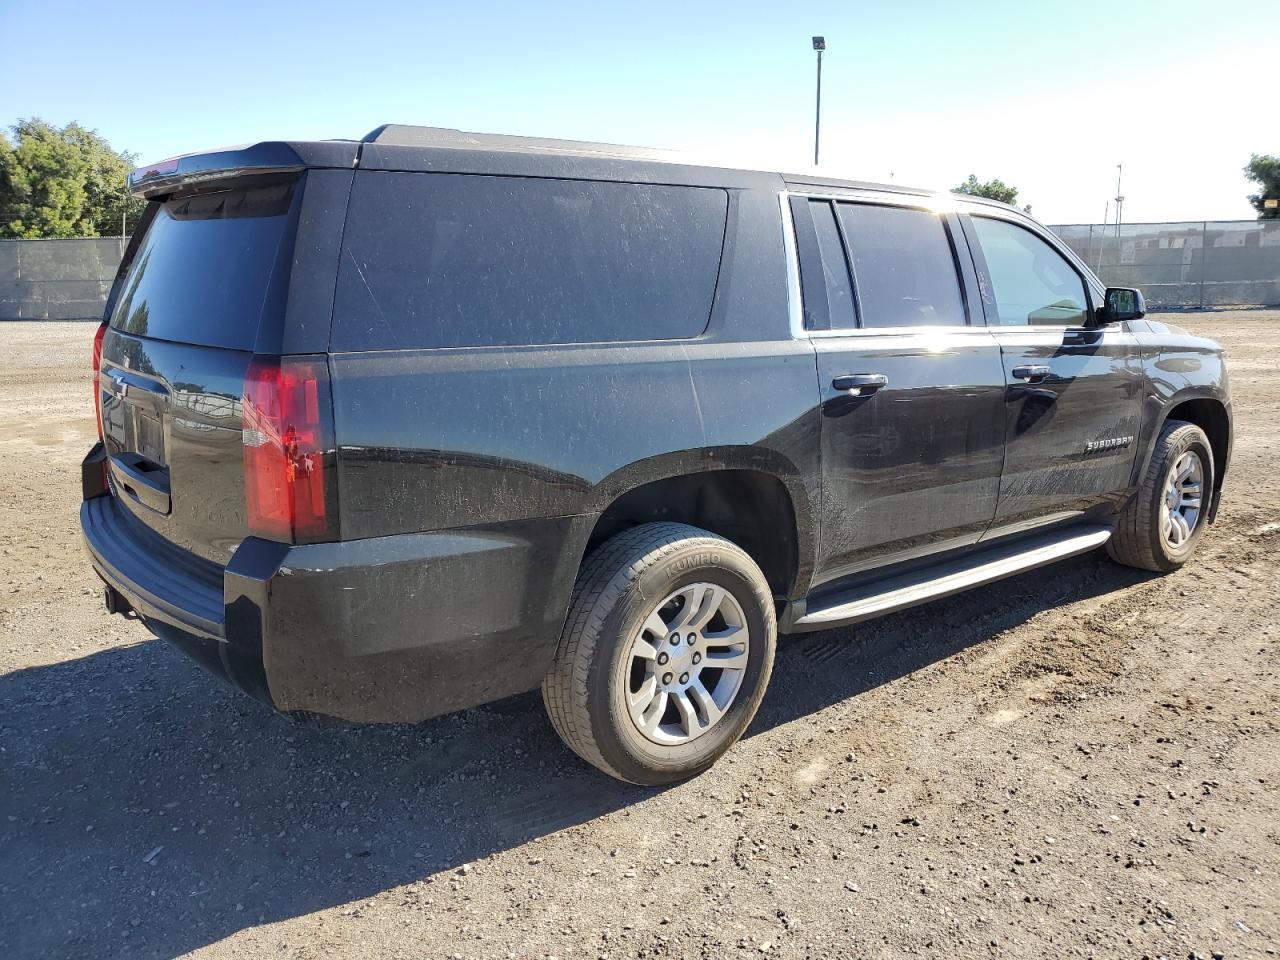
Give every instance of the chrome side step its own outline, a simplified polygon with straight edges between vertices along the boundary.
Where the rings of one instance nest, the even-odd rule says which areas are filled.
[[[954,594],[1097,548],[1111,538],[1111,528],[1098,526],[1077,526],[1011,545],[980,550],[939,567],[933,567],[886,579],[824,600],[821,607],[808,606],[805,613],[790,626],[792,631],[813,631],[852,624]]]

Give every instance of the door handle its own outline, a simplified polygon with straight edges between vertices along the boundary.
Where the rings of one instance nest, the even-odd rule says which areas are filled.
[[[1040,383],[1052,374],[1051,368],[1046,365],[1025,364],[1012,367],[1011,373],[1014,378],[1031,383]]]
[[[888,376],[881,374],[847,374],[834,377],[832,381],[832,388],[853,397],[868,396],[888,385]]]

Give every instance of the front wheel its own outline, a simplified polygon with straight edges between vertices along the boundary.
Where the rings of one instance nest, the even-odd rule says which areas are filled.
[[[544,703],[555,730],[578,755],[607,774],[624,781],[652,785],[673,783],[704,771],[739,739],[758,709],[771,671],[776,640],[776,622],[769,584],[753,560],[732,542],[699,528],[677,523],[654,523],[635,527],[603,543],[583,561],[557,654],[542,686]]]
[[[1204,531],[1214,484],[1214,464],[1211,446],[1205,433],[1195,424],[1171,420],[1165,424],[1155,445],[1148,467],[1138,491],[1121,514],[1116,530],[1107,545],[1108,554],[1115,560],[1126,565],[1158,572],[1169,572],[1180,567],[1190,558]]]

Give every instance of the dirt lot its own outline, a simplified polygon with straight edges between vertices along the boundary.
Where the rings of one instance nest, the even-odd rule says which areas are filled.
[[[1280,485],[1280,312],[1244,312],[1174,318],[1228,347],[1236,397],[1237,449],[1224,511],[1189,568],[1158,579],[1088,556],[866,626],[785,641],[762,713],[745,740],[710,774],[665,792],[625,787],[596,774],[559,745],[533,696],[408,728],[298,727],[219,684],[135,624],[107,616],[77,538],[78,461],[92,440],[88,363],[92,324],[0,325],[0,892],[0,956],[564,957],[902,957],[1255,957],[1280,951]]]

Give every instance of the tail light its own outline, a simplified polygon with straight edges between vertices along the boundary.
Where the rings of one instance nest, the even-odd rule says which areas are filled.
[[[250,531],[267,538],[287,542],[310,542],[336,538],[336,486],[333,474],[332,412],[329,381],[325,357],[254,357],[246,376],[242,409],[242,437],[247,518]]]
[[[101,414],[101,387],[99,379],[104,336],[108,327],[107,323],[103,322],[96,331],[93,343],[93,374],[92,379],[95,413],[95,418],[99,440],[103,440],[103,428]]]

